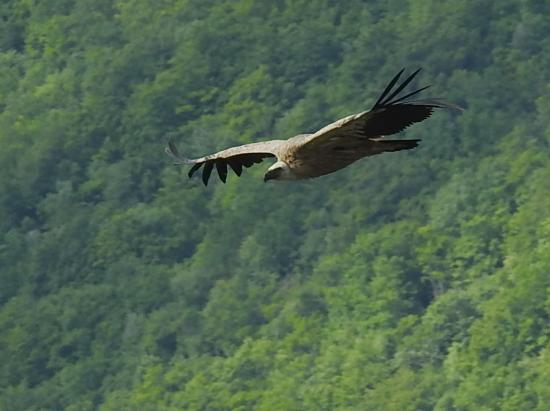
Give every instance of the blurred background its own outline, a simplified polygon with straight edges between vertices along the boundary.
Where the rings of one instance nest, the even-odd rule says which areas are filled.
[[[550,395],[550,1],[323,0],[269,1],[239,0],[3,0],[0,15],[0,410],[260,410],[264,411],[345,410],[548,410]],[[445,98],[466,108],[463,113],[439,110],[423,124],[412,127],[399,137],[423,139],[418,149],[365,159],[335,174],[304,182],[263,184],[262,176],[269,162],[229,177],[226,185],[214,178],[206,189],[199,178],[187,179],[187,169],[174,167],[162,150],[172,136],[183,154],[194,158],[233,145],[312,132],[341,117],[370,108],[393,75],[403,67],[424,69],[411,87],[433,84],[424,96]]]

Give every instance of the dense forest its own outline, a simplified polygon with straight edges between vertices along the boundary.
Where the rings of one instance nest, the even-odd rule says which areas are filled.
[[[0,14],[0,410],[36,410],[204,410],[321,411],[382,410],[548,410],[550,394],[550,2],[534,0],[455,1],[423,0],[275,0],[2,0]],[[205,187],[199,178],[187,179],[187,169],[174,166],[162,150],[170,137],[187,156],[195,157],[236,144],[312,132],[341,117],[370,108],[391,77],[401,68],[424,68],[412,86],[432,85],[425,96],[443,97],[466,108],[463,114],[440,110],[424,123],[409,128],[401,137],[423,139],[418,149],[365,159],[326,177],[294,183],[262,182],[268,161]]]

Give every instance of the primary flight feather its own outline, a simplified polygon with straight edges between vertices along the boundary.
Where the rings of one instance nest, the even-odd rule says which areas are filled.
[[[265,173],[264,180],[297,180],[316,177],[331,173],[347,166],[360,158],[387,152],[411,149],[417,146],[420,140],[387,140],[382,137],[398,133],[414,123],[420,122],[429,117],[435,108],[451,108],[461,110],[457,105],[438,99],[410,100],[410,98],[429,87],[424,87],[402,96],[398,96],[418,73],[420,69],[414,72],[397,87],[396,85],[404,71],[403,68],[390,82],[370,110],[345,117],[324,127],[312,134],[301,134],[285,140],[274,140],[247,144],[226,149],[210,155],[195,159],[189,159],[181,156],[173,142],[169,142],[166,151],[178,164],[190,165],[189,178],[203,166],[202,181],[206,185],[215,166],[220,179],[225,183],[229,166],[239,177],[242,172],[243,166],[247,168],[268,158],[273,157],[277,160]]]

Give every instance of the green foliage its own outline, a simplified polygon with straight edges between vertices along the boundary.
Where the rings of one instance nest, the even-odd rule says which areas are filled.
[[[346,1],[80,0],[8,0],[0,4],[0,258],[0,410],[340,410],[546,410],[550,399],[550,187],[550,37],[549,5],[540,1]],[[367,109],[391,76],[401,67],[424,67],[422,82],[433,83],[433,94],[466,106],[464,114],[439,112],[423,124],[406,131],[406,137],[423,139],[420,149],[365,159],[333,175],[294,184],[263,184],[262,164],[205,189],[197,179],[190,180],[162,154],[166,140],[172,136],[190,157],[232,145],[312,131],[341,116]]]

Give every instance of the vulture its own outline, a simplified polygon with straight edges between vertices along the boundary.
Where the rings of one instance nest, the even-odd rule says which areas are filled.
[[[207,185],[212,172],[215,167],[221,181],[225,183],[229,166],[237,176],[241,175],[243,167],[247,168],[268,158],[275,158],[276,162],[264,173],[264,182],[271,180],[299,180],[317,177],[337,171],[364,157],[390,152],[416,148],[420,140],[416,139],[385,139],[386,136],[398,133],[414,123],[427,119],[436,108],[448,108],[462,110],[459,106],[440,99],[429,99],[415,100],[410,98],[431,86],[426,86],[403,95],[403,91],[421,70],[419,68],[397,86],[404,69],[394,76],[370,110],[347,116],[332,123],[311,134],[300,134],[285,140],[271,140],[235,146],[197,159],[190,159],[180,155],[174,142],[170,140],[165,151],[178,164],[191,166],[187,176],[192,177],[202,166],[202,182]]]

